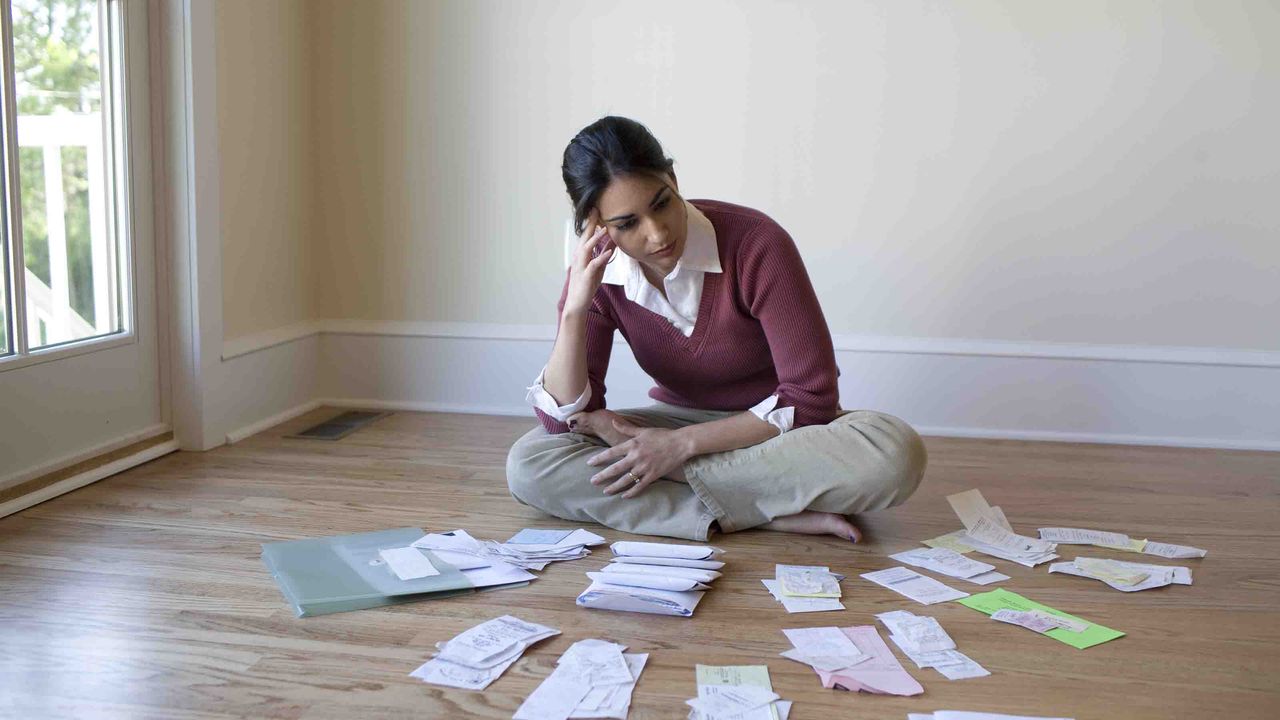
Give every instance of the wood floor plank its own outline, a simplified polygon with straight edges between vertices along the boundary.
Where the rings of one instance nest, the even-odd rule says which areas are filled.
[[[176,453],[0,520],[0,717],[192,718],[508,718],[572,642],[591,636],[613,639],[652,656],[635,694],[631,719],[681,718],[694,689],[694,664],[768,664],[776,691],[796,703],[792,718],[906,718],[906,713],[945,708],[1089,718],[1280,717],[1280,522],[1280,453],[928,438],[930,467],[921,491],[904,507],[862,517],[866,543],[748,531],[715,539],[726,551],[727,569],[691,620],[578,609],[572,600],[588,583],[583,573],[605,565],[608,551],[574,562],[553,564],[528,587],[307,619],[293,618],[259,557],[262,542],[407,526],[438,530],[464,527],[478,537],[505,538],[521,527],[564,527],[509,498],[503,477],[506,448],[533,424],[529,419],[420,413],[395,413],[336,443],[284,438],[340,411],[322,408],[239,443],[204,454]],[[1127,633],[1125,638],[1081,651],[950,603],[925,608],[857,578],[857,574],[897,564],[886,556],[958,527],[944,496],[976,486],[1027,535],[1043,525],[1095,527],[1210,549],[1207,559],[1184,561],[1141,560],[1191,566],[1196,584],[1125,595],[1094,581],[993,561],[1012,579],[1001,586]],[[873,613],[901,608],[937,617],[963,650],[993,672],[989,678],[950,682],[932,670],[909,669],[927,688],[920,698],[892,698],[823,690],[812,670],[777,656],[787,645],[780,628],[874,623]],[[429,656],[434,643],[505,612],[565,631],[533,648],[484,694],[426,686],[406,674]],[[777,562],[820,563],[848,575],[844,613],[787,616],[759,584]],[[1095,548],[1063,548],[1065,557],[1108,554]],[[624,534],[594,527],[612,541]]]

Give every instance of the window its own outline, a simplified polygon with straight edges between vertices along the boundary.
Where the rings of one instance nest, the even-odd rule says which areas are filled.
[[[4,322],[0,355],[15,357],[125,332],[129,320],[127,239],[120,223],[123,185],[117,159],[123,157],[119,78],[121,56],[119,0],[0,0],[0,19],[3,23],[3,118],[5,286],[0,296],[0,322]]]

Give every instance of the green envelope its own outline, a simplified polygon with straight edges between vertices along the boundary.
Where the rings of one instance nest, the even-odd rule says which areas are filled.
[[[379,550],[407,547],[425,534],[421,528],[408,527],[375,532],[262,544],[262,558],[298,617],[305,617],[363,609],[430,598],[446,597],[471,591],[475,588],[462,572],[426,550],[421,550],[439,571],[439,575],[411,580],[400,580],[379,557]]]
[[[1103,626],[1038,603],[1015,593],[1002,589],[997,589],[992,591],[973,595],[956,600],[956,602],[989,615],[1003,609],[1010,609],[1018,611],[1039,610],[1055,615],[1089,624],[1085,630],[1077,633],[1061,628],[1050,629],[1045,635],[1077,648],[1084,649],[1124,636],[1125,633]]]

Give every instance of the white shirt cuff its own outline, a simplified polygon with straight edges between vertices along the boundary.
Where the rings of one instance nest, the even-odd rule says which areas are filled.
[[[544,389],[544,384],[545,366],[538,376],[533,385],[527,388],[526,401],[549,416],[560,422],[566,422],[569,417],[585,408],[591,399],[591,389],[589,382],[583,392],[575,401],[567,405],[559,405],[555,399]]]
[[[775,409],[779,399],[777,395],[772,395],[748,410],[761,419],[777,427],[781,434],[787,432],[794,427],[794,407],[789,406],[783,408]]]

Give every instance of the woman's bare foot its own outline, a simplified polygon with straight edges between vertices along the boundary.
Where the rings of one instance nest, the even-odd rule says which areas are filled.
[[[861,541],[862,535],[859,529],[846,517],[839,514],[813,511],[805,511],[794,515],[777,518],[761,527],[761,529],[802,534],[831,535],[857,543]]]

